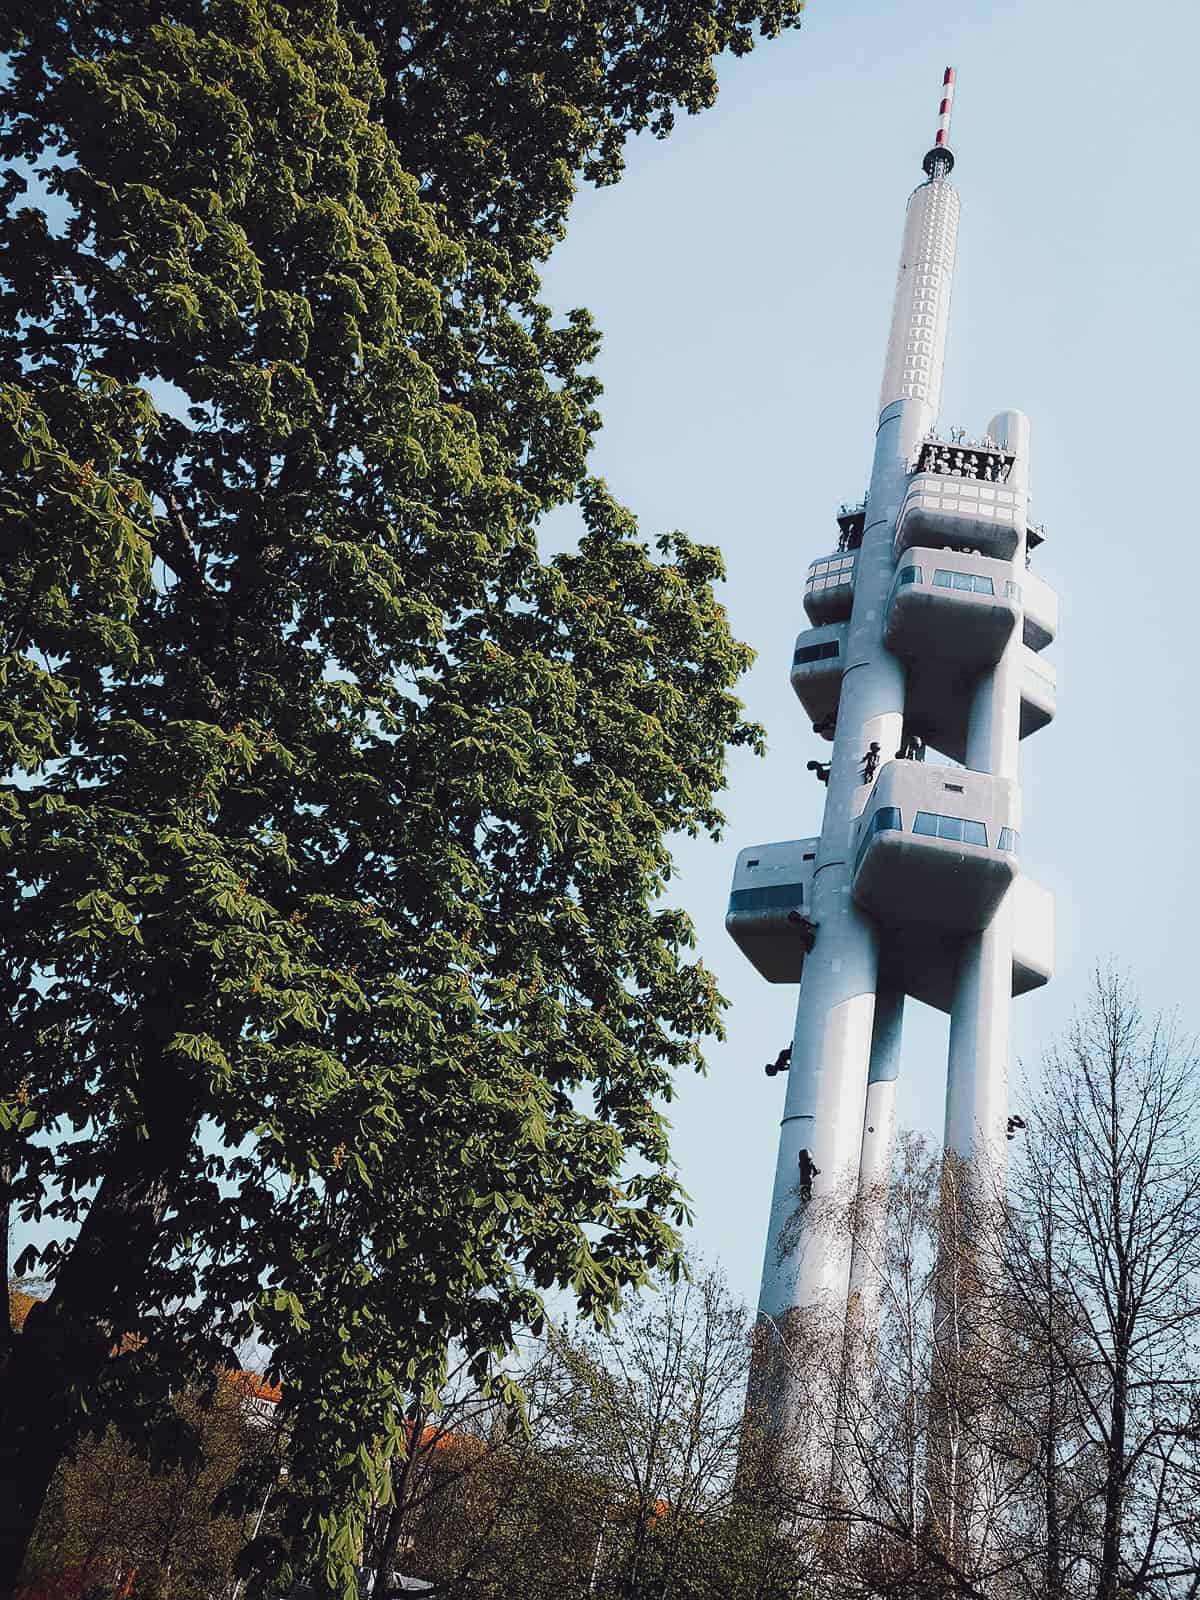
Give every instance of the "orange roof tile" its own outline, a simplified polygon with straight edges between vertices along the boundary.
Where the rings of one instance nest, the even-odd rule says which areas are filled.
[[[15,1331],[20,1331],[32,1306],[39,1301],[40,1297],[31,1295],[10,1285],[8,1289],[8,1302],[10,1325]]]

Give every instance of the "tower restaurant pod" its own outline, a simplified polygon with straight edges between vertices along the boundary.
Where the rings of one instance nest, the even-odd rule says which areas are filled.
[[[867,498],[838,512],[835,548],[810,562],[802,595],[806,624],[794,644],[790,681],[816,737],[805,814],[823,808],[819,836],[751,847],[738,855],[726,924],[731,936],[768,982],[799,984],[760,1300],[760,1395],[776,1428],[803,1418],[808,1398],[785,1353],[795,1318],[839,1304],[871,1317],[874,1248],[817,1224],[821,1197],[881,1181],[890,1166],[903,1005],[909,995],[950,1013],[945,1148],[981,1167],[1003,1164],[1008,1112],[1010,999],[1048,982],[1053,967],[1053,903],[1049,894],[1022,874],[1019,742],[1047,725],[1055,713],[1056,679],[1043,654],[1058,632],[1058,599],[1030,564],[1045,535],[1030,519],[1030,422],[1018,411],[1001,411],[974,437],[936,429],[960,215],[947,139],[954,74],[947,72],[937,141],[924,162],[925,178],[908,200]]]

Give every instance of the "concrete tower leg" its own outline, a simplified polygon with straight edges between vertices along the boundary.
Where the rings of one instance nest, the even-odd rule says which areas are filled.
[[[849,1309],[867,1343],[873,1343],[878,1318],[885,1235],[885,1206],[895,1135],[895,1105],[903,1027],[904,991],[896,985],[880,984],[877,990],[858,1181],[859,1212],[852,1253],[849,1290]]]
[[[876,1001],[878,937],[874,922],[857,909],[849,894],[853,828],[871,790],[864,780],[864,758],[872,742],[890,754],[902,739],[905,672],[901,662],[881,645],[883,616],[894,571],[893,540],[910,456],[932,420],[930,409],[917,400],[887,406],[879,422],[864,533],[859,555],[823,827],[812,891],[816,943],[805,964],[798,1006],[760,1299],[760,1381],[754,1391],[770,1397],[770,1428],[785,1433],[806,1431],[832,1443],[834,1383],[818,1388],[799,1355],[818,1330],[825,1351],[840,1350],[851,1268],[850,1231],[830,1222],[853,1192],[861,1157]]]
[[[867,1455],[872,1428],[870,1399],[876,1361],[887,1227],[887,1197],[895,1133],[895,1105],[903,1025],[904,991],[896,985],[883,983],[877,989],[860,1160],[853,1216],[853,1235],[835,1466],[835,1488],[851,1506],[865,1503],[869,1493],[871,1472]]]
[[[1012,990],[1014,892],[1010,889],[985,930],[964,937],[951,1009],[937,1298],[935,1314],[935,1374],[931,1408],[930,1501],[954,1559],[967,1564],[986,1559],[992,1501],[989,1465],[979,1423],[986,1418],[988,1385],[977,1358],[985,1346],[979,1319],[986,1315],[983,1253],[988,1220],[1003,1192],[1008,1111],[1009,1027]],[[966,766],[1016,782],[1020,728],[1022,626],[1019,619],[995,671],[981,678],[970,705]],[[1029,423],[1020,412],[1005,412],[992,420],[988,432],[1017,455],[1007,483],[1028,495]],[[1012,563],[1017,584],[1024,572],[1024,535]]]
[[[987,929],[964,940],[951,1014],[945,1134],[946,1150],[973,1169],[976,1181],[989,1191],[994,1190],[1003,1173],[1008,1105],[1009,1016],[1012,988],[1012,894],[1011,889]],[[993,673],[983,675],[973,695],[967,736],[966,767],[1017,782],[1019,751],[1022,630],[1019,620]],[[1017,454],[1007,484],[1027,498],[1029,475],[1029,422],[1021,412],[1009,411],[994,417],[988,428],[997,441]],[[1012,562],[1018,585],[1024,572],[1024,535]]]
[[[769,1432],[799,1445],[813,1459],[832,1442],[834,1391],[826,1361],[813,1361],[815,1336],[824,1350],[839,1341],[849,1268],[849,1239],[836,1223],[837,1200],[856,1171],[868,1074],[875,999],[876,940],[874,930],[842,894],[845,872],[834,867],[816,876],[812,912],[819,926],[818,949],[808,958],[795,1030],[760,1297],[759,1372],[754,1387],[769,1406]]]

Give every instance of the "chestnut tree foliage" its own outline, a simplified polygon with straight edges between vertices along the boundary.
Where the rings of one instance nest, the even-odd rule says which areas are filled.
[[[662,1104],[718,1026],[719,1000],[681,914],[662,905],[673,831],[716,832],[725,747],[755,739],[731,690],[747,660],[712,592],[720,557],[674,533],[648,548],[631,517],[586,470],[599,389],[589,370],[598,338],[586,311],[556,320],[540,301],[537,267],[562,232],[576,179],[615,180],[626,136],[713,100],[713,57],[798,22],[798,0],[497,1],[27,0],[0,23],[8,67],[0,89],[0,677],[3,1053],[0,1075],[0,1201],[11,1216],[50,1218],[67,1243],[41,1253],[50,1291],[19,1334],[0,1329],[0,1591],[12,1580],[56,1462],[81,1434],[113,1420],[151,1440],[171,1387],[217,1368],[251,1329],[272,1350],[295,1450],[289,1530],[302,1559],[343,1578],[413,1396],[437,1387],[451,1338],[485,1371],[556,1284],[602,1323],[623,1289],[673,1260],[684,1199],[671,1172]],[[538,519],[570,500],[583,512],[578,548],[551,560],[538,554]]]

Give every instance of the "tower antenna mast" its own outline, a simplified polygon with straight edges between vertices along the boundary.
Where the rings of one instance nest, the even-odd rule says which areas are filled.
[[[934,144],[924,158],[923,169],[931,179],[947,178],[955,166],[955,159],[948,142],[955,88],[955,69],[949,66],[945,69],[937,132]]]

